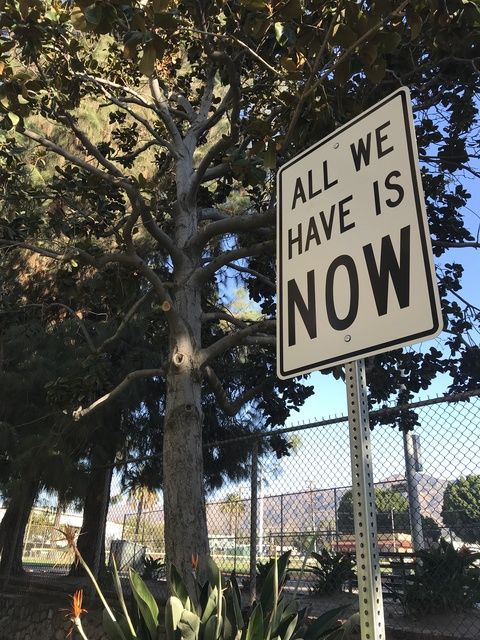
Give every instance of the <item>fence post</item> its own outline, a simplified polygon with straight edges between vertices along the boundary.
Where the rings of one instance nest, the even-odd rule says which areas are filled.
[[[124,514],[123,519],[122,532],[121,539],[123,540],[125,539],[126,531],[126,520],[127,514]]]
[[[403,429],[403,436],[406,473],[410,522],[413,547],[414,551],[419,551],[425,547],[422,522],[421,509],[416,472],[416,465],[413,438],[411,430]]]
[[[334,488],[334,515],[335,529],[336,549],[337,553],[339,549],[339,540],[338,519],[338,514],[337,493],[337,488]]]
[[[251,485],[250,496],[251,502],[250,525],[250,605],[256,600],[256,574],[257,540],[257,511],[258,489],[258,442],[256,439],[252,445],[251,462]]]
[[[283,494],[281,494],[280,499],[280,538],[281,554],[283,554],[284,548],[284,513]]]

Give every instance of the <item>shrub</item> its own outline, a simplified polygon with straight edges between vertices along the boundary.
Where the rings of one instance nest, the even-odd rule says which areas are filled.
[[[475,564],[480,558],[480,554],[471,553],[466,547],[457,551],[451,544],[442,539],[438,548],[426,551],[421,551],[417,554],[420,562],[416,569],[415,575],[409,578],[406,588],[404,599],[404,605],[407,613],[438,613],[450,611],[459,611],[473,607],[480,599],[480,570]]]
[[[320,553],[312,552],[311,555],[316,561],[315,565],[309,567],[314,574],[317,580],[314,589],[315,592],[323,595],[327,595],[341,592],[344,583],[354,577],[354,561],[351,555],[347,553],[334,552],[324,547]]]
[[[158,580],[166,578],[166,569],[165,564],[160,558],[156,558],[156,559],[151,556],[146,556],[143,560],[143,565],[142,578],[145,580]]]

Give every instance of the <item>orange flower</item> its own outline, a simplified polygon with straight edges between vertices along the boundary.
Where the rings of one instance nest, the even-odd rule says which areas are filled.
[[[65,618],[68,618],[72,624],[67,633],[67,637],[71,637],[73,630],[79,626],[82,613],[86,613],[88,611],[82,608],[83,600],[83,590],[78,590],[71,596],[72,602],[70,609],[63,610],[66,611]]]
[[[72,607],[71,611],[74,618],[80,618],[81,614],[87,612],[87,610],[82,608],[83,600],[83,590],[77,590],[72,597]]]
[[[199,559],[198,553],[192,553],[191,558],[191,562],[192,570],[195,571],[197,570]]]

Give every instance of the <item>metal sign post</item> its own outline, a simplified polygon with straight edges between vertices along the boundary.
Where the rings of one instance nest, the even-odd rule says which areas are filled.
[[[345,379],[347,391],[352,475],[352,494],[355,530],[360,620],[363,640],[385,640],[385,628],[381,580],[378,549],[376,515],[372,465],[366,377],[364,359],[345,364]]]

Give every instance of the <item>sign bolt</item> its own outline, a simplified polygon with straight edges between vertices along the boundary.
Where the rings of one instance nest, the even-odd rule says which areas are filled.
[[[351,335],[348,334],[344,336],[345,343],[346,342],[350,342],[351,340]]]
[[[339,147],[339,143],[337,141],[333,146],[333,148],[337,149]]]

